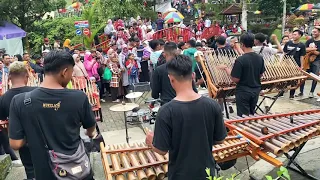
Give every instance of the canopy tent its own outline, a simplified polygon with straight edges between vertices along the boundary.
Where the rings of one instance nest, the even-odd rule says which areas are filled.
[[[223,17],[223,22],[225,22],[225,16],[230,16],[230,15],[234,16],[238,15],[238,19],[240,20],[240,17],[242,13],[242,9],[238,6],[235,4],[233,4],[231,5],[220,13],[221,15],[225,15]]]
[[[7,22],[3,22],[2,24],[3,26],[0,25],[0,49],[5,48],[7,53],[11,55],[20,54],[24,53],[23,52],[22,38],[26,36],[26,32],[17,26],[11,23]]]

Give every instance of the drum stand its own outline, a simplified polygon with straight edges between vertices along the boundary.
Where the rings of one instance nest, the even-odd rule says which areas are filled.
[[[124,116],[125,124],[126,138],[127,143],[129,143],[129,140],[130,138],[128,134],[128,130],[127,119],[126,111],[124,111]]]

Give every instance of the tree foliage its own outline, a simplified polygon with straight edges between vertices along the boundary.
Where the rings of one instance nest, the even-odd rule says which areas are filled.
[[[139,14],[141,17],[141,13],[146,10],[145,8],[142,0],[101,0],[101,8],[104,9],[104,16],[107,17],[116,17],[120,18],[127,17],[137,17]]]
[[[47,1],[39,0],[1,0],[0,3],[0,17],[1,17],[5,20],[7,20],[17,24],[23,29],[27,31],[29,30],[34,22],[41,19],[46,12],[49,12],[55,9],[55,5],[53,1],[45,0]]]
[[[264,15],[269,16],[281,17],[282,11],[282,4],[281,0],[262,0],[258,2],[259,8],[263,13]]]
[[[35,22],[31,30],[28,34],[29,38],[30,46],[31,47],[33,52],[40,53],[41,51],[41,46],[43,42],[43,37],[48,37],[50,40],[50,42],[54,42],[54,38],[56,37],[62,41],[63,42],[66,38],[71,39],[72,44],[78,44],[82,43],[82,39],[81,36],[76,36],[75,31],[77,30],[74,26],[74,21],[78,19],[72,18],[56,18],[54,19],[48,19],[40,21]]]
[[[262,11],[264,15],[271,16],[279,17],[280,18],[282,17],[283,7],[283,0],[259,0],[258,2],[259,10],[261,10]],[[286,1],[287,5],[286,7],[287,11],[285,12],[289,13],[297,8],[301,5],[307,3],[315,3],[318,1],[316,0],[288,0]]]
[[[91,33],[90,36],[85,36],[85,40],[84,41],[85,45],[87,48],[91,46],[94,40],[94,36],[104,27],[105,27],[105,23],[106,21],[100,16],[99,15],[103,14],[101,13],[101,9],[97,8],[102,4],[100,4],[100,0],[95,0],[94,4],[92,6],[85,8],[85,9],[82,16],[83,20],[88,20],[90,28]]]
[[[61,9],[65,8],[67,4],[66,0],[57,0],[56,3],[56,7],[57,9]]]

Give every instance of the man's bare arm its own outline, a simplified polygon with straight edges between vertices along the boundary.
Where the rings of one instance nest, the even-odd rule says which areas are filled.
[[[11,148],[15,150],[19,150],[21,148],[25,145],[26,141],[25,139],[17,140],[11,139],[10,137],[9,141]]]
[[[94,137],[96,133],[95,134],[96,125],[96,123],[94,126],[87,129],[86,130],[86,135],[90,137],[90,138]]]

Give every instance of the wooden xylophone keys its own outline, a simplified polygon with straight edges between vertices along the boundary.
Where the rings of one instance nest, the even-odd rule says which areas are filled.
[[[102,143],[101,146],[101,150],[102,162],[104,167],[107,180],[142,180],[149,179],[153,180],[158,179],[164,179],[168,171],[168,160],[169,162],[168,152],[165,156],[160,155],[155,152],[149,147],[147,147],[145,143],[135,143],[131,146],[128,144],[112,145],[108,145],[106,149]],[[253,154],[255,150],[253,147],[253,142],[244,138],[244,136],[237,134],[233,135],[228,135],[223,144],[218,144],[213,146],[212,152],[214,159],[218,162],[222,162]],[[259,157],[251,156],[255,159],[259,159]]]
[[[260,145],[267,150],[278,156],[291,150],[299,146],[313,137],[319,135],[320,131],[320,110],[312,110],[310,111],[270,115],[258,116],[259,115],[251,116],[245,116],[242,118],[238,117],[232,120],[227,120],[226,125],[231,129],[237,129],[242,133],[248,138]]]
[[[281,57],[277,55],[264,55],[263,57],[266,71],[263,74],[261,78],[261,89],[266,93],[278,92],[282,90],[296,89],[302,83],[306,80],[307,76],[302,73],[292,56],[283,56]],[[227,96],[231,96],[235,94],[236,83],[234,83],[228,74],[224,70],[217,68],[221,65],[226,65],[230,69],[232,69],[237,57],[240,57],[234,54],[230,51],[222,51],[218,52],[212,51],[204,51],[204,56],[199,58],[201,65],[206,76],[205,80],[207,84],[212,84],[208,89],[213,98],[223,98]]]
[[[129,146],[129,144],[115,145],[109,145],[109,149],[102,148],[103,166],[107,169],[106,167],[109,167],[109,169],[106,175],[107,180],[111,179],[120,180],[149,180],[164,179],[168,171],[168,164],[167,166],[168,159],[168,155],[163,156],[156,153],[152,151],[143,143],[134,143],[133,146]],[[105,152],[107,156],[103,156]]]

